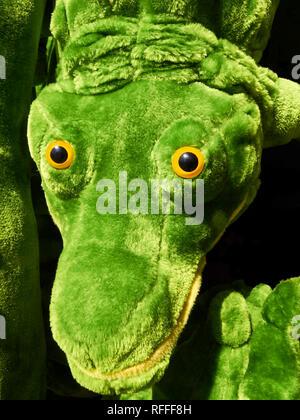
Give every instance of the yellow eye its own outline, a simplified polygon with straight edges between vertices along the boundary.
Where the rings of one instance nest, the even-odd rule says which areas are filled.
[[[66,169],[70,167],[74,160],[75,155],[73,147],[67,142],[62,140],[58,140],[49,144],[46,151],[46,157],[49,164],[53,167],[57,169]]]
[[[197,177],[203,170],[205,162],[202,154],[198,148],[192,147],[184,147],[177,150],[173,156],[172,161],[172,165],[174,170],[177,175],[183,178],[187,178],[189,179]]]

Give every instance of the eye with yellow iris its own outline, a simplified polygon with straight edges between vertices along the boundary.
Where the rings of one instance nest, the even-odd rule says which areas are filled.
[[[58,140],[49,144],[46,151],[46,157],[49,164],[53,167],[61,170],[69,168],[73,162],[75,157],[74,149],[67,141]]]
[[[172,163],[173,169],[177,175],[183,178],[189,179],[197,177],[203,170],[205,163],[204,158],[200,150],[194,147],[184,147],[177,150],[173,156]]]

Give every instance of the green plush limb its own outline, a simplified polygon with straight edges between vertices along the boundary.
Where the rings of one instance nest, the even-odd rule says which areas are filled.
[[[300,352],[299,341],[292,335],[295,325],[291,322],[300,311],[300,278],[281,282],[273,291],[266,285],[260,285],[252,290],[242,290],[235,283],[231,290],[217,291],[218,287],[200,297],[199,302],[200,313],[192,315],[190,324],[196,321],[198,325],[191,335],[186,334],[184,341],[177,348],[165,376],[161,382],[154,387],[154,398],[162,399],[243,400],[300,400],[300,394]],[[193,325],[188,325],[191,331]]]
[[[272,147],[282,145],[288,143],[291,139],[300,139],[300,85],[285,79],[279,78],[276,83],[276,89],[273,95],[274,106],[273,107],[273,118],[270,119],[270,122],[265,134],[264,147]]]
[[[210,305],[209,312],[212,333],[216,341],[220,344],[225,344],[230,347],[237,348],[243,345],[250,339],[251,333],[251,324],[246,302],[242,295],[238,292],[226,291],[218,294],[215,299],[213,299]]]
[[[292,322],[294,318],[300,314],[300,279],[296,278],[280,283],[272,293],[267,297],[262,311],[263,321],[258,324],[252,335],[248,369],[239,390],[239,398],[251,400],[300,400],[300,343],[293,335],[293,330],[295,326]]]
[[[267,298],[272,292],[272,290],[270,286],[264,284],[260,284],[252,290],[250,294],[247,299],[247,304],[249,309],[252,327],[254,331],[259,323],[263,322],[262,308]]]
[[[0,339],[0,400],[41,399],[45,394],[45,348],[42,321],[39,279],[39,262],[37,232],[30,191],[30,167],[25,135],[25,126],[30,104],[40,31],[45,1],[18,0],[13,2],[2,2],[0,18],[0,52],[6,59],[6,79],[0,81],[0,243],[0,315],[6,319],[6,340]]]

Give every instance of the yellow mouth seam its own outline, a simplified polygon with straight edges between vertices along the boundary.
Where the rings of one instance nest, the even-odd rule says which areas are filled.
[[[82,368],[75,360],[71,359],[74,364],[84,373],[89,376],[98,379],[118,379],[141,374],[162,360],[174,346],[179,336],[187,322],[191,311],[193,307],[201,286],[202,274],[207,259],[203,258],[200,264],[191,288],[190,292],[183,309],[179,317],[176,325],[170,334],[148,359],[134,366],[125,369],[121,371],[107,374],[100,373],[96,370],[92,371]]]

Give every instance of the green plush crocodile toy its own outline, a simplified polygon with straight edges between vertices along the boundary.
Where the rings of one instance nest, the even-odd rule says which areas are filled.
[[[50,311],[51,325],[54,338],[67,357],[73,376],[80,385],[96,393],[126,399],[299,399],[300,380],[299,367],[299,342],[293,335],[293,321],[300,312],[300,278],[283,282],[273,291],[262,285],[252,291],[242,284],[233,285],[231,290],[214,290],[198,298],[206,255],[221,237],[228,226],[242,214],[253,201],[259,187],[260,164],[263,148],[282,145],[300,136],[300,86],[276,75],[258,64],[268,40],[279,0],[180,0],[118,0],[57,0],[52,20],[52,31],[56,41],[59,60],[56,82],[44,88],[31,108],[28,131],[30,150],[40,172],[49,210],[62,235],[64,244],[52,292]],[[157,194],[156,181],[165,180]]]

